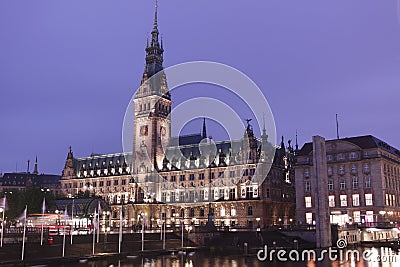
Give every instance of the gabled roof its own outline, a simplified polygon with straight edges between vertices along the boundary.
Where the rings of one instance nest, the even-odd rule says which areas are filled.
[[[59,184],[61,177],[60,175],[42,174],[37,174],[22,172],[18,173],[5,173],[2,178],[0,176],[0,181],[2,186],[19,186],[23,187],[27,185],[27,181],[29,180],[30,181],[30,185],[35,186],[46,186],[50,185]]]
[[[171,144],[178,145],[182,146],[189,145],[199,144],[203,138],[201,134],[192,134],[190,135],[185,135],[177,137],[171,137]]]

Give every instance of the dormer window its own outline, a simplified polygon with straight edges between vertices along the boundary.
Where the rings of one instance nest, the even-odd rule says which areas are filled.
[[[304,177],[308,178],[310,176],[310,172],[308,168],[307,168],[305,169],[304,170]]]
[[[343,165],[339,167],[339,173],[340,175],[344,175],[345,173],[345,169]]]

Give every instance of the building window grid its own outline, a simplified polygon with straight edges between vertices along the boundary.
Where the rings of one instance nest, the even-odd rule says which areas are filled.
[[[307,208],[311,208],[312,206],[312,201],[311,197],[307,196],[309,197],[305,197],[305,207]]]
[[[347,205],[347,195],[340,195],[340,206],[342,207],[346,207]]]
[[[359,194],[353,194],[352,197],[352,203],[354,207],[356,207],[360,206],[360,203]]]
[[[335,207],[335,196],[333,195],[329,195],[331,196],[328,196],[329,207]]]
[[[334,181],[332,180],[328,180],[328,189],[329,191],[333,191],[334,189]]]
[[[358,189],[358,183],[359,185],[358,177],[353,177],[352,180],[352,185],[353,189]]]
[[[305,181],[305,192],[310,192],[311,190],[311,182],[309,181]]]
[[[370,177],[364,177],[365,187],[366,188],[371,188],[371,181]]]
[[[346,188],[346,182],[343,178],[341,181],[340,179],[340,190],[345,190]]]
[[[365,205],[368,206],[373,206],[373,198],[372,194],[365,194]]]

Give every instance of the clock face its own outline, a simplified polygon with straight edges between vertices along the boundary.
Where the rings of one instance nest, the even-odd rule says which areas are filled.
[[[144,125],[140,127],[140,136],[147,136],[148,134],[148,126],[146,125]]]
[[[166,134],[166,128],[163,126],[161,126],[160,131],[161,136],[165,136]]]

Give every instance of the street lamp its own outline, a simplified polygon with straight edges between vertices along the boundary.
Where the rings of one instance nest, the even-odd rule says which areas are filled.
[[[187,236],[188,241],[187,242],[189,247],[189,239],[190,231],[193,229],[192,226],[187,226],[185,227],[187,232],[188,232],[188,238]]]
[[[382,217],[383,222],[385,222],[385,217],[386,211],[382,210],[380,211],[379,212],[379,213]]]
[[[56,223],[57,227],[57,234],[59,235],[60,220],[60,215],[61,215],[59,210],[55,210],[55,212],[57,215],[57,219]]]

